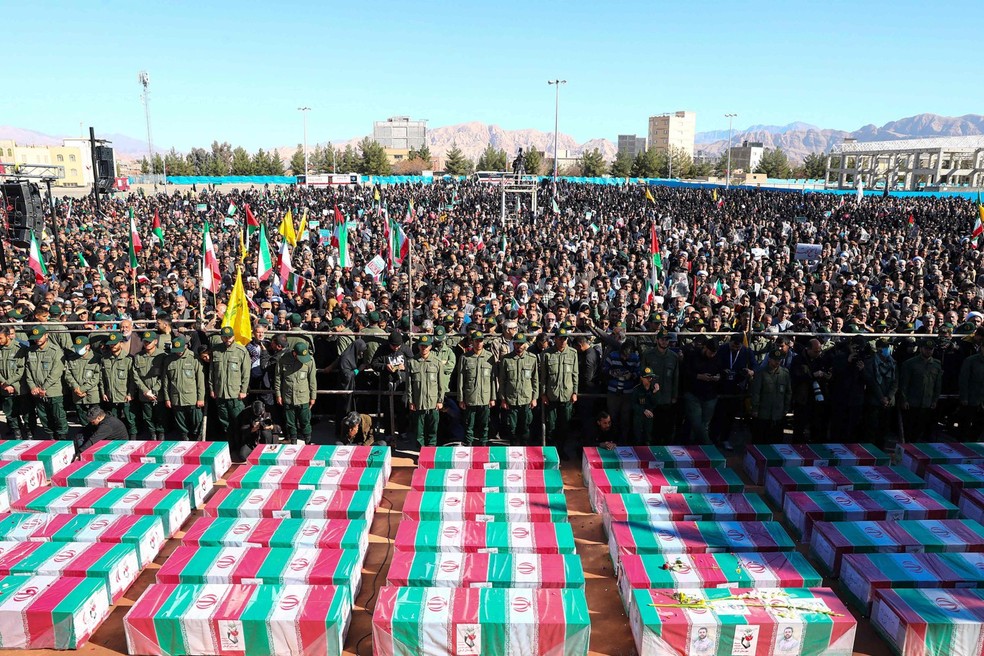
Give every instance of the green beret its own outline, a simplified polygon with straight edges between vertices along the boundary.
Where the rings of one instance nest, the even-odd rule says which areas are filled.
[[[49,311],[51,316],[61,316],[62,312],[61,306],[57,304],[52,304]]]
[[[340,317],[334,317],[331,322],[331,327],[340,327],[344,325],[344,320]],[[300,324],[300,320],[296,323]],[[292,315],[292,317],[296,316],[298,315]],[[291,320],[293,324],[293,317]]]
[[[442,325],[437,325],[434,330],[434,336],[437,341],[445,336],[446,336],[447,332],[446,328]]]
[[[302,323],[302,319],[298,313],[293,313],[289,315],[289,321],[293,326],[298,326]]]
[[[559,327],[555,333],[555,337],[561,339],[567,339],[569,335],[568,329],[564,327]]]
[[[378,323],[381,318],[379,312],[374,310],[368,313],[368,319],[370,323]]]

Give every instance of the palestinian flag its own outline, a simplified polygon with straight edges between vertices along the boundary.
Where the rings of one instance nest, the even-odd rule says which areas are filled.
[[[129,257],[130,269],[136,270],[138,263],[137,254],[141,252],[143,248],[139,235],[137,227],[133,208],[129,208],[130,228]]]
[[[330,490],[288,490],[233,488],[224,487],[218,490],[205,506],[204,511],[205,516],[226,517],[258,517],[313,519],[372,519],[376,504],[372,491]]]
[[[561,588],[584,589],[585,579],[580,557],[575,554],[526,554],[411,552],[407,551],[395,551],[387,576],[387,584],[394,586],[459,588]]]
[[[729,468],[668,468],[663,470],[645,469],[592,469],[586,483],[592,508],[599,513],[604,495],[614,493],[624,494],[631,493],[720,493],[741,492],[745,491],[745,486],[737,472]]]
[[[415,490],[428,491],[506,492],[516,492],[563,493],[563,482],[560,470],[505,470],[421,469],[414,470],[410,487]]]
[[[529,493],[494,493],[409,490],[403,508],[404,520],[429,521],[459,520],[464,521],[516,521],[539,522],[565,522],[569,519],[566,499],[563,494]]]
[[[430,521],[401,521],[394,543],[395,550],[417,552],[480,553],[575,554],[573,530],[569,523],[527,522],[485,522],[451,521],[440,522]]]
[[[201,275],[202,285],[204,289],[213,293],[217,293],[221,286],[222,277],[220,271],[215,247],[211,235],[209,223],[205,222],[204,226],[203,237],[202,273]]]
[[[61,440],[10,440],[8,441],[0,441],[0,461],[38,461],[42,463],[48,476],[68,466],[74,458],[74,450],[71,443]]]
[[[761,485],[765,483],[767,468],[772,467],[825,466],[838,465],[889,465],[891,460],[887,454],[872,444],[808,444],[748,445],[743,461],[743,469],[755,483]]]
[[[215,481],[210,468],[193,465],[179,465],[150,463],[146,464],[123,462],[89,462],[79,461],[52,476],[53,485],[60,486],[96,487],[159,488],[184,490],[189,496],[191,503],[196,507],[202,504],[205,498],[211,491]]]
[[[36,284],[43,284],[49,275],[47,267],[42,256],[39,243],[33,230],[30,232],[31,238],[29,249],[28,267],[35,273]]]
[[[164,234],[159,216],[159,212],[155,210],[152,228],[152,233],[157,240],[160,246],[163,248],[165,244],[164,239]]]
[[[555,197],[551,199],[552,205],[552,210],[554,214],[560,214],[560,209],[556,199],[556,197]]]
[[[283,291],[299,293],[303,285],[303,279],[295,271],[292,265],[288,242],[285,238],[281,243],[281,248],[278,263],[279,273],[278,271],[279,283]]]
[[[423,446],[419,455],[419,467],[425,469],[559,469],[559,455],[555,447],[527,447],[497,446],[485,447]]]
[[[660,247],[655,222],[652,223],[650,234],[650,250],[651,266],[649,284],[653,293],[659,290],[659,284],[662,273],[663,266]]]
[[[795,491],[834,490],[920,489],[926,487],[926,481],[901,467],[881,466],[807,466],[805,467],[773,467],[767,469],[765,488],[767,494],[778,506],[782,506],[785,493]]]
[[[963,464],[929,465],[925,477],[930,489],[949,499],[955,503],[959,500],[962,491],[977,488],[984,488],[984,464],[969,463]]]
[[[266,232],[265,225],[261,225],[259,229],[259,253],[257,259],[257,277],[260,282],[264,281],[270,278],[273,270],[273,264],[270,250],[270,246]]]
[[[847,590],[846,601],[867,616],[876,593],[890,589],[911,588],[984,588],[984,572],[977,564],[982,560],[979,553],[883,553],[879,554],[845,554],[842,564],[840,578],[843,588]]]
[[[984,443],[907,443],[900,445],[902,456],[901,465],[921,476],[930,464],[984,463]]]
[[[148,587],[123,619],[129,653],[152,655],[177,654],[320,654],[324,656],[341,656],[345,633],[351,614],[350,593],[344,586],[304,585],[155,584]]]
[[[232,217],[236,214],[237,210],[237,206],[233,203],[230,203],[227,209],[227,215],[228,217]]]
[[[45,513],[14,513],[0,519],[0,540],[26,542],[52,542],[121,543],[136,546],[141,569],[154,560],[161,549],[165,540],[163,524],[159,517],[128,515],[119,516],[101,515],[76,515]]]
[[[195,521],[181,540],[184,546],[214,546],[237,547],[338,549],[353,550],[364,552],[367,547],[369,522],[362,520],[317,519],[288,519],[232,517],[204,517]]]
[[[660,521],[646,525],[627,522],[613,522],[610,529],[609,548],[613,563],[619,563],[623,554],[670,554],[727,552],[734,553],[757,552],[789,552],[795,550],[796,544],[777,521],[751,522],[722,522],[708,521],[686,522]]]
[[[260,229],[260,225],[253,213],[248,203],[243,206],[245,210],[246,232],[247,240]]]
[[[43,463],[36,461],[12,461],[10,462],[0,462],[0,499],[0,504],[6,505],[47,484],[48,480]]]
[[[0,578],[0,588],[5,592],[0,602],[0,648],[38,650],[46,649],[69,650],[81,648],[109,615],[110,608],[103,582],[95,578],[16,575]]]
[[[200,442],[172,441],[127,441],[105,440],[96,443],[81,454],[82,461],[114,462],[126,462],[193,465],[210,467],[213,477],[217,479],[230,469],[232,464],[228,443],[204,441]]]

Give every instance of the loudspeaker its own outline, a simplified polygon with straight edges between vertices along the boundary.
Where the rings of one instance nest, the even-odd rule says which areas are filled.
[[[96,182],[100,191],[109,191],[113,186],[115,175],[114,159],[113,148],[106,146],[96,146],[95,152],[96,156]]]
[[[44,214],[40,191],[36,184],[25,182],[3,183],[2,187],[7,213],[7,218],[10,241],[13,245],[27,248],[30,244],[30,230],[40,233],[44,223]]]

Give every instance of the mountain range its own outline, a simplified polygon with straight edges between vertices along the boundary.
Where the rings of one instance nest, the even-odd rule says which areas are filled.
[[[861,141],[872,141],[940,136],[984,135],[984,115],[949,117],[926,113],[892,121],[881,126],[866,125],[852,132],[826,128],[796,121],[783,126],[755,125],[734,131],[731,142],[736,145],[745,140],[762,143],[767,148],[782,148],[793,162],[799,162],[812,152],[826,152],[849,136]],[[476,160],[487,145],[504,149],[510,158],[521,148],[533,146],[543,152],[553,154],[553,133],[532,129],[506,130],[499,126],[476,122],[428,129],[428,145],[434,155],[443,156],[455,142],[466,157]],[[614,159],[618,148],[610,139],[598,138],[581,143],[562,132],[558,137],[558,149],[576,155],[597,148],[608,161]],[[61,138],[22,128],[0,125],[0,139],[12,139],[20,145],[56,145],[61,143]],[[139,159],[147,152],[147,143],[124,134],[99,135],[110,140],[120,159]],[[712,156],[725,152],[728,144],[728,130],[698,132],[695,136],[695,148]],[[286,162],[296,149],[296,145],[275,147]],[[357,144],[361,137],[334,143],[335,148]]]

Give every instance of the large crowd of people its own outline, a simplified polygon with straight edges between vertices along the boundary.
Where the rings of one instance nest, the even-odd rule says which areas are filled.
[[[99,215],[92,197],[56,202],[59,260],[48,228],[40,247],[50,275],[36,276],[25,254],[9,247],[0,292],[0,393],[10,435],[68,437],[68,412],[77,412],[83,438],[197,439],[207,415],[208,435],[229,440],[236,454],[260,440],[389,439],[404,447],[450,441],[481,445],[493,440],[558,444],[569,456],[581,444],[715,443],[728,450],[739,440],[857,441],[924,440],[942,431],[961,439],[979,438],[984,424],[984,262],[970,235],[979,210],[974,202],[957,197],[867,197],[746,189],[711,190],[655,186],[542,183],[535,214],[528,203],[503,223],[500,187],[485,182],[440,180],[430,184],[322,188],[280,187],[224,191],[190,188],[103,198]],[[250,236],[243,259],[240,242],[246,208],[267,228],[275,263],[285,214],[308,228],[290,251],[301,288],[292,291],[275,276],[258,280],[258,237]],[[240,267],[253,316],[253,339],[244,345],[220,325]],[[202,226],[209,220],[223,276],[220,291],[202,292]],[[411,250],[402,263],[392,262],[387,226],[392,219],[405,231]],[[337,212],[347,219],[350,267],[342,267],[331,234]],[[131,210],[144,243],[134,270],[128,254]],[[378,255],[391,264],[375,276],[364,268]],[[155,214],[164,230],[163,246],[150,236]],[[819,255],[798,259],[799,244],[819,246]],[[653,235],[658,239],[661,268],[654,272]],[[321,416],[333,430],[312,431]]]

